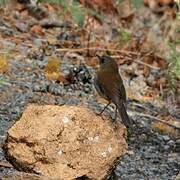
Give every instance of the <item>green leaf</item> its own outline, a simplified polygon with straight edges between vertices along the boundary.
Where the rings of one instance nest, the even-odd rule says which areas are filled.
[[[132,33],[127,31],[123,29],[119,32],[120,34],[120,40],[122,44],[127,44],[132,38]]]
[[[170,72],[174,74],[179,80],[180,78],[180,52],[177,50],[176,45],[175,43],[169,43],[170,48],[171,52],[170,50],[170,56],[168,60],[170,64]]]
[[[0,6],[6,5],[9,1],[10,0],[0,0]]]
[[[143,5],[143,0],[132,0],[132,3],[134,7],[138,9],[139,8]]]
[[[73,2],[70,8],[71,13],[74,20],[81,28],[84,24],[85,18],[85,14],[86,14],[84,9],[79,6],[79,3],[73,1]]]

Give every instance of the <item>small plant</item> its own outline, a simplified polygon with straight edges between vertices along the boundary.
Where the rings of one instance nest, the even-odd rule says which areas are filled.
[[[8,2],[9,4],[9,0],[0,0],[0,6],[3,6],[7,4]]]
[[[77,24],[78,24],[81,28],[84,24],[86,13],[84,8],[80,7],[78,2],[73,1],[71,5],[69,6],[70,8],[70,10],[72,17]]]
[[[170,73],[171,73],[177,78],[180,80],[180,51],[179,53],[176,47],[176,44],[171,43],[170,45],[171,53],[170,51],[170,56],[168,60],[169,61]]]
[[[128,44],[132,39],[132,33],[128,31],[124,30],[120,30],[119,35],[120,33],[120,44],[123,46]]]
[[[143,4],[143,0],[132,0],[132,3],[135,8],[140,8]]]
[[[167,75],[168,81],[172,90],[176,93],[178,93],[179,86],[180,74],[180,52],[178,52],[177,48],[176,50],[176,45],[175,43],[171,43],[170,46],[170,55],[168,59],[169,65],[168,72],[167,70]]]
[[[66,13],[70,13],[72,17],[76,24],[77,24],[82,27],[84,24],[86,13],[85,8],[81,7],[79,3],[80,2],[74,1],[76,0],[71,1],[57,0],[41,0],[38,2],[46,2],[54,4],[57,4],[63,7],[63,12],[59,13],[61,15],[65,15]]]
[[[176,3],[178,7],[179,10],[180,8],[180,0],[175,0]],[[178,12],[177,13],[177,19],[180,20],[180,11]]]

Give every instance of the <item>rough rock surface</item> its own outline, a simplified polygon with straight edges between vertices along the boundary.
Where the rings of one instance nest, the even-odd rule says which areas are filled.
[[[59,179],[72,179],[80,177],[86,177],[94,179],[102,179],[106,176],[116,160],[126,152],[127,146],[124,136],[125,131],[124,126],[121,126],[118,122],[115,126],[111,121],[104,117],[98,116],[87,108],[74,106],[56,106],[50,105],[40,106],[31,104],[27,107],[20,120],[15,123],[9,130],[6,142],[4,146],[7,158],[18,168],[27,171],[37,172],[43,175]]]
[[[3,177],[1,178],[4,180],[55,180],[49,177],[42,176],[34,174],[27,173],[21,172],[17,172],[13,173],[10,173],[10,174]]]

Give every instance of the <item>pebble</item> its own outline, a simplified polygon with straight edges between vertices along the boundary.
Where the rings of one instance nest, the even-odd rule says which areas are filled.
[[[65,95],[65,91],[62,86],[56,83],[53,83],[49,85],[48,92],[52,94],[61,96]]]
[[[162,137],[164,141],[169,141],[170,139],[171,138],[167,135],[163,135]]]
[[[71,34],[68,32],[63,32],[59,34],[56,38],[61,41],[67,41],[65,40],[70,41],[75,41],[76,40],[76,36],[72,34]]]
[[[175,146],[175,142],[172,140],[171,140],[166,143],[170,146]]]

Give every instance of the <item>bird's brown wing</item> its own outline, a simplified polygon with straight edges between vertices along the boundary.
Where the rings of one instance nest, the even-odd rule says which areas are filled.
[[[96,89],[101,92],[101,94],[105,95],[106,97],[106,99],[111,99],[111,101],[115,104],[117,104],[119,100],[120,99],[126,102],[126,94],[122,79],[121,78],[119,74],[115,75],[113,75],[114,73],[107,72],[101,71],[97,73],[96,82],[98,86]]]
[[[107,91],[105,87],[104,89],[104,86],[105,82],[101,80],[101,77],[100,79],[101,76],[98,76],[98,72],[94,79],[94,84],[97,91],[102,97],[109,101],[111,101],[109,97],[108,95],[107,97]]]
[[[133,123],[132,119],[130,119],[127,113],[126,108],[126,93],[125,88],[123,84],[122,82],[121,84],[122,78],[120,81],[118,77],[119,82],[117,83],[113,83],[112,93],[117,95],[114,97],[113,95],[113,99],[112,102],[117,106],[119,114],[120,114],[123,124],[127,127],[131,127]]]
[[[101,72],[102,74],[102,71],[98,73],[97,74],[96,82],[98,87],[97,88],[101,95],[107,99],[111,100],[117,107],[120,114],[123,122],[126,127],[130,127],[132,125],[132,121],[129,117],[126,110],[126,94],[122,79],[121,78],[119,74],[115,75],[108,73],[104,73],[104,71],[102,76]],[[112,77],[109,77],[110,76]]]

